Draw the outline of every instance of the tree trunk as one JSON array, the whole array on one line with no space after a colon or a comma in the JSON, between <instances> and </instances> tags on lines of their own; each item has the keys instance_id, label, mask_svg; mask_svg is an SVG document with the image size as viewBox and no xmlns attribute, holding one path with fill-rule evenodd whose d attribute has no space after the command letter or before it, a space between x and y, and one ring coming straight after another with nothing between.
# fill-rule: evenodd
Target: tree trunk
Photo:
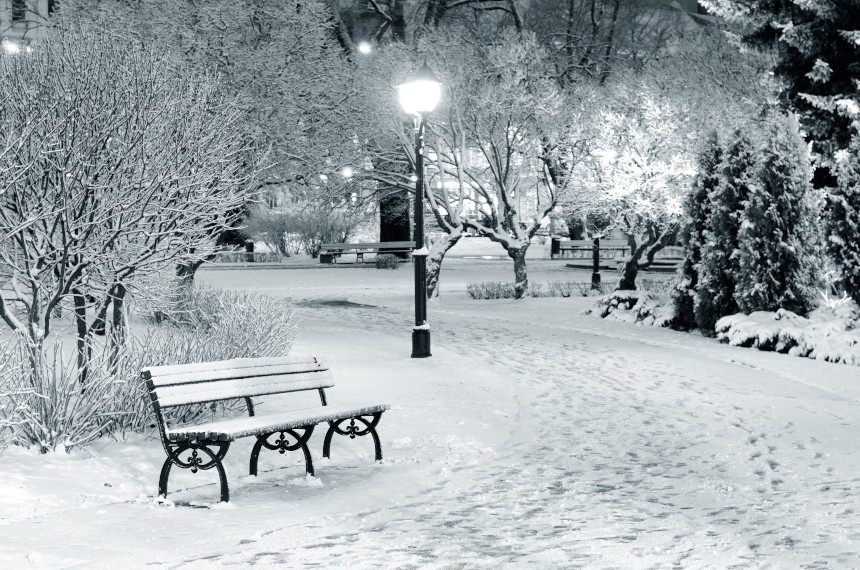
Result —
<instances>
[{"instance_id":1,"label":"tree trunk","mask_svg":"<svg viewBox=\"0 0 860 570\"><path fill-rule=\"evenodd\" d=\"M638 256L634 255L624 265L621 272L621 278L615 290L636 290L635 282L639 269Z\"/></svg>"},{"instance_id":2,"label":"tree trunk","mask_svg":"<svg viewBox=\"0 0 860 570\"><path fill-rule=\"evenodd\" d=\"M463 236L463 227L457 227L450 233L446 233L434 243L427 259L427 295L428 299L439 295L438 284L443 259L445 255Z\"/></svg>"},{"instance_id":3,"label":"tree trunk","mask_svg":"<svg viewBox=\"0 0 860 570\"><path fill-rule=\"evenodd\" d=\"M515 290L515 299L521 299L528 293L528 284L526 260L525 256L528 248L528 244L519 248L511 248L507 249L508 255L513 259L514 263L515 282L514 286Z\"/></svg>"},{"instance_id":4,"label":"tree trunk","mask_svg":"<svg viewBox=\"0 0 860 570\"><path fill-rule=\"evenodd\" d=\"M112 369L117 365L121 347L125 344L127 334L126 325L125 305L124 301L127 291L126 287L122 283L118 283L114 285L113 298L113 305L111 334L109 338L110 346L110 358L109 363Z\"/></svg>"},{"instance_id":5,"label":"tree trunk","mask_svg":"<svg viewBox=\"0 0 860 570\"><path fill-rule=\"evenodd\" d=\"M591 288L595 290L601 290L600 282L601 284L600 267L600 238L593 238L592 260L593 270L591 281Z\"/></svg>"},{"instance_id":6,"label":"tree trunk","mask_svg":"<svg viewBox=\"0 0 860 570\"><path fill-rule=\"evenodd\" d=\"M77 289L73 289L72 292L74 304L74 311L77 334L77 358L78 378L81 384L85 383L88 375L88 366L90 359L89 339L86 317L86 299L83 293Z\"/></svg>"}]
</instances>

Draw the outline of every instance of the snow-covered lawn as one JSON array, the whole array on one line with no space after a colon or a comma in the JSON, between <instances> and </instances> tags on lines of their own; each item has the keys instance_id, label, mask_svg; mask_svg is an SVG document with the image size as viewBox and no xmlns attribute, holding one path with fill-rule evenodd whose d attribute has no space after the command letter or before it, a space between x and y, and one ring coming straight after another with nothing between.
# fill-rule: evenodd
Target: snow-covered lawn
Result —
<instances>
[{"instance_id":1,"label":"snow-covered lawn","mask_svg":"<svg viewBox=\"0 0 860 570\"><path fill-rule=\"evenodd\" d=\"M292 300L301 319L296 351L327 356L337 382L330 400L386 401L392 405L379 426L385 460L375 465L370 440L335 440L330 461L321 459L322 430L312 440L317 479L304 478L301 455L262 454L260 477L246 477L251 440L242 440L231 447L226 463L233 497L230 505L219 505L216 475L175 470L170 482L172 506L157 505L154 497L163 451L158 440L134 435L122 442L102 441L84 451L43 456L13 448L0 457L0 568L214 567L477 568L860 568L860 368L729 346L699 336L581 315L594 299L574 298L474 301L464 293L467 282L512 279L511 262L458 257L445 260L440 301L429 304L433 357L411 360L412 274L409 264L396 271L297 263L291 268L203 269L199 280L218 287L251 288ZM564 271L562 261L529 260L532 281L588 280L588 273ZM290 398L272 397L259 408L274 410Z\"/></svg>"}]
</instances>

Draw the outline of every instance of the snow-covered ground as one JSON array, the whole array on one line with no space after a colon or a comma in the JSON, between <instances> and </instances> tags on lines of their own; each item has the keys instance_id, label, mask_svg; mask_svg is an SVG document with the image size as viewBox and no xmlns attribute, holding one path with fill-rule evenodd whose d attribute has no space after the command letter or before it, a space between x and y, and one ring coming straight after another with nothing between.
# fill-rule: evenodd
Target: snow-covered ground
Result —
<instances>
[{"instance_id":1,"label":"snow-covered ground","mask_svg":"<svg viewBox=\"0 0 860 570\"><path fill-rule=\"evenodd\" d=\"M301 455L261 455L261 476L246 477L251 440L234 443L226 462L233 496L230 505L217 505L217 475L174 470L170 483L173 507L156 504L154 496L163 453L158 440L134 436L123 442L103 441L80 452L44 456L13 449L0 456L0 568L215 567L494 568L860 568L860 368L729 346L699 336L581 315L594 299L573 298L473 301L464 292L468 281L512 280L511 262L461 255L444 261L441 299L429 305L433 357L411 360L412 266L392 272L347 265L333 267L295 262L291 268L203 269L199 280L219 287L252 288L292 300L302 320L296 351L327 356L337 381L330 400L378 400L392 404L379 426L385 460L375 465L370 440L335 440L330 461L321 459L322 431L312 439L317 479L304 478ZM589 274L564 271L562 262L530 259L531 280L588 280ZM272 397L260 409L287 405L289 398Z\"/></svg>"}]
</instances>

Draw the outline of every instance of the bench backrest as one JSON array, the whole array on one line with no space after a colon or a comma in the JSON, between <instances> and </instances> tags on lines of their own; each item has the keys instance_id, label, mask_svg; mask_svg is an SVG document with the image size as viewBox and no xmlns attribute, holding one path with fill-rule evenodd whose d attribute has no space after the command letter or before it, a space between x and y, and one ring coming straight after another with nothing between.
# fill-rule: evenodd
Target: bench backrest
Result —
<instances>
[{"instance_id":1,"label":"bench backrest","mask_svg":"<svg viewBox=\"0 0 860 570\"><path fill-rule=\"evenodd\" d=\"M328 367L321 359L311 356L288 356L283 357L243 358L203 363L149 367L142 370L141 375L148 387L153 404L156 409L182 405L306 390L323 389L334 385L334 379Z\"/></svg>"},{"instance_id":2,"label":"bench backrest","mask_svg":"<svg viewBox=\"0 0 860 570\"><path fill-rule=\"evenodd\" d=\"M333 243L321 244L321 250L344 250L367 249L415 249L415 241L392 241L389 242L355 243Z\"/></svg>"},{"instance_id":3,"label":"bench backrest","mask_svg":"<svg viewBox=\"0 0 860 570\"><path fill-rule=\"evenodd\" d=\"M560 240L560 248L569 248L580 247L588 249L589 248L593 248L593 240ZM599 249L608 248L628 248L630 244L625 240L612 240L600 239Z\"/></svg>"}]
</instances>

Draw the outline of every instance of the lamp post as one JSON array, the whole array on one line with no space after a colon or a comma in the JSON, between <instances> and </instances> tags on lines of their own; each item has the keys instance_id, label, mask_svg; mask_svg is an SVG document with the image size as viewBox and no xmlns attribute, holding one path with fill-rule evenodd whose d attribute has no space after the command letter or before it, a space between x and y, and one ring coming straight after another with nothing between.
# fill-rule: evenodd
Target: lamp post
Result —
<instances>
[{"instance_id":1,"label":"lamp post","mask_svg":"<svg viewBox=\"0 0 860 570\"><path fill-rule=\"evenodd\" d=\"M415 249L412 254L415 270L415 324L412 335L412 358L422 358L431 356L430 349L430 331L427 318L426 261L429 252L424 244L423 211L424 183L424 149L425 115L433 111L441 96L441 85L426 62L418 70L409 74L403 82L397 86L400 103L404 110L415 117L415 156L416 182L414 213L414 231Z\"/></svg>"}]
</instances>

